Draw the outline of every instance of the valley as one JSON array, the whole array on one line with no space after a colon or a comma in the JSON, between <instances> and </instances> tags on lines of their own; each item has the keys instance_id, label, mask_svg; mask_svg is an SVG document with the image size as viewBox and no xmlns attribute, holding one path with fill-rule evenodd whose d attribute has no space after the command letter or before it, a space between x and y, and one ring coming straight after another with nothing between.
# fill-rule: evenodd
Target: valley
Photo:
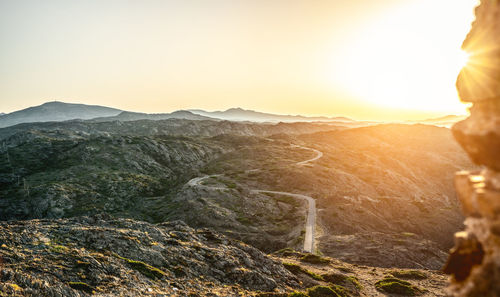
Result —
<instances>
[{"instance_id":1,"label":"valley","mask_svg":"<svg viewBox=\"0 0 500 297\"><path fill-rule=\"evenodd\" d=\"M98 217L124 219L160 225L166 222L182 222L194 230L208 229L234 240L241 241L267 254L277 255L278 262L287 262L287 256L275 253L286 250L315 253L349 267L367 284L365 289L352 295L372 296L376 280L372 280L357 267L372 267L376 270L417 269L424 271L440 285L428 296L438 296L445 279L437 272L445 262L453 233L462 228L462 220L452 183L454 171L474 167L452 138L449 129L428 125L386 124L352 128L320 123L261 124L202 120L169 119L165 120L111 121L77 121L24 124L0 129L0 220L26 222L65 222L73 218ZM306 290L308 284L321 285L326 283L307 279L279 288L284 292L297 289ZM10 263L15 266L18 260L11 258ZM110 248L103 246L101 253ZM20 243L12 243L19 249Z\"/></svg>"}]
</instances>

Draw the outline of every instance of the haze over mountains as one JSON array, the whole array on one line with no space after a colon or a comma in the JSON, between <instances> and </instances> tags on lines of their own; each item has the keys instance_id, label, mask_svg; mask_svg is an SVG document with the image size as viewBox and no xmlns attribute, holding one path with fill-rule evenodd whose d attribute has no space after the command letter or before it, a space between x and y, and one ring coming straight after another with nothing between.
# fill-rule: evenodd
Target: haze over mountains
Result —
<instances>
[{"instance_id":1,"label":"haze over mountains","mask_svg":"<svg viewBox=\"0 0 500 297\"><path fill-rule=\"evenodd\" d=\"M232 108L225 111L218 111L208 112L203 110L195 109L188 110L194 113L209 117L217 118L225 120L236 121L243 121L266 122L302 122L325 121L350 122L354 120L344 117L309 117L298 115L280 115L268 113L259 112L251 110L247 110L240 108Z\"/></svg>"},{"instance_id":2,"label":"haze over mountains","mask_svg":"<svg viewBox=\"0 0 500 297\"><path fill-rule=\"evenodd\" d=\"M0 114L0 128L25 123L77 120L89 120L101 122L114 121L161 120L172 119L230 121L246 121L264 123L272 123L319 122L350 126L350 127L371 125L377 122L357 121L344 117L310 117L298 115L283 115L260 112L238 108L232 108L225 111L216 111L210 112L198 109L184 110L175 111L171 113L156 113L152 114L127 111L103 106L67 103L56 101L45 103L41 105L32 107L6 114ZM451 115L444 117L419 121L412 121L415 123L423 123L444 126L449 126L464 117Z\"/></svg>"},{"instance_id":3,"label":"haze over mountains","mask_svg":"<svg viewBox=\"0 0 500 297\"><path fill-rule=\"evenodd\" d=\"M453 172L473 166L453 139L449 129L429 124L387 124L355 122L344 119L309 122L299 115L303 122L274 122L289 117L233 108L225 112L197 114L187 111L159 114L137 113L97 106L52 102L7 115L10 123L44 119L52 122L26 123L0 128L0 239L6 242L0 249L0 255L8 266L9 277L1 280L17 286L0 284L0 297L19 287L45 295L56 290L66 296L89 296L84 290L119 295L115 290L120 280L126 280L125 290L137 292L136 296L147 296L148 278L161 279L152 290L158 294L173 291L171 284L191 284L177 287L184 292L218 291L217 295L228 295L226 285L235 285L241 296L254 296L257 290L288 292L324 284L345 293L337 296L381 296L375 283L402 269L417 269L421 279L404 283L411 291L430 290L428 296L439 296L446 280L435 271L443 265L454 232L461 228L462 218L453 187ZM313 234L316 250L329 258L302 253L306 235L304 222L311 212L317 212ZM315 200L316 209L310 211L308 202L282 193L305 195ZM240 117L249 114L247 121L228 121L227 116ZM49 273L62 264L65 268L60 276ZM33 287L33 279L51 284L44 287ZM315 266L305 261L309 257L325 262ZM26 237L18 238L14 235L22 229ZM36 275L31 272L35 267L42 267ZM73 117L87 120L67 120Z\"/></svg>"},{"instance_id":4,"label":"haze over mountains","mask_svg":"<svg viewBox=\"0 0 500 297\"><path fill-rule=\"evenodd\" d=\"M28 122L66 121L67 120L80 119L84 120L99 117L106 117L115 116L119 114L122 110L107 107L81 104L71 104L53 101L45 103L39 106L30 107L25 109L2 115L0 118L0 127L5 127Z\"/></svg>"}]
</instances>

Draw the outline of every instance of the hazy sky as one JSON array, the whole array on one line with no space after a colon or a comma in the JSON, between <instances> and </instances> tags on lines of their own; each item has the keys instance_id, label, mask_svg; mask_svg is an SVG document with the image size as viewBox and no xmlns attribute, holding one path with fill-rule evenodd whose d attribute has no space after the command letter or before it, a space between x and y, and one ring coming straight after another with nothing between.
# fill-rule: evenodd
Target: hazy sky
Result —
<instances>
[{"instance_id":1,"label":"hazy sky","mask_svg":"<svg viewBox=\"0 0 500 297\"><path fill-rule=\"evenodd\" d=\"M463 113L465 109L458 101L453 84L463 59L459 47L473 18L472 12L477 0L182 0L175 1L161 0L0 0L0 112L9 112L53 100L105 105L128 110L151 112L167 112L179 109L196 108L216 110L238 107L285 114L344 115L362 119L389 119L418 118L446 113Z\"/></svg>"}]
</instances>

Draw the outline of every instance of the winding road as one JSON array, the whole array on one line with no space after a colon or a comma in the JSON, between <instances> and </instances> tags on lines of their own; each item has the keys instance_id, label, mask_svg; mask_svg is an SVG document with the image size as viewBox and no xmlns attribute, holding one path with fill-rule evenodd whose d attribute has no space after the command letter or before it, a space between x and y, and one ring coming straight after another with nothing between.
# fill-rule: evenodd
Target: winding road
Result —
<instances>
[{"instance_id":1,"label":"winding road","mask_svg":"<svg viewBox=\"0 0 500 297\"><path fill-rule=\"evenodd\" d=\"M251 193L275 194L288 196L308 201L308 213L305 226L305 233L303 251L312 253L314 250L314 239L316 219L316 206L315 201L312 197L304 195L285 192L276 191L258 190L252 190Z\"/></svg>"},{"instance_id":2,"label":"winding road","mask_svg":"<svg viewBox=\"0 0 500 297\"><path fill-rule=\"evenodd\" d=\"M292 145L290 146L295 147L307 150L314 151L316 154L316 156L310 159L296 163L296 165L300 165L299 166L308 164L309 163L315 161L319 159L323 156L323 153L320 151L315 149L302 146L296 145Z\"/></svg>"},{"instance_id":3,"label":"winding road","mask_svg":"<svg viewBox=\"0 0 500 297\"><path fill-rule=\"evenodd\" d=\"M303 250L310 253L314 253L314 246L316 218L316 205L315 201L312 197L305 195L286 192L253 189L249 192L259 194L270 194L283 195L307 201L308 205L308 211L305 226L305 230ZM217 175L209 175L194 178L188 181L187 185L189 186L217 190L225 190L225 187L218 187L203 185L202 182L209 178L222 176L222 173ZM316 156L307 160L295 163L298 166L302 166L317 160L324 155L321 151L311 148L310 148L293 144L290 146L316 152ZM247 171L257 171L261 169L253 169Z\"/></svg>"}]
</instances>

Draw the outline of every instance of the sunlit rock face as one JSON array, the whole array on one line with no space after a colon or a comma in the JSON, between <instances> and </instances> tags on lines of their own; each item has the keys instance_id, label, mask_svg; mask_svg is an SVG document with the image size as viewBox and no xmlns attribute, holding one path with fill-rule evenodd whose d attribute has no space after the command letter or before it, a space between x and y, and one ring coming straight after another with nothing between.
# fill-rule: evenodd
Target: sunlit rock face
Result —
<instances>
[{"instance_id":1,"label":"sunlit rock face","mask_svg":"<svg viewBox=\"0 0 500 297\"><path fill-rule=\"evenodd\" d=\"M476 172L461 172L457 174L455 181L456 188L464 213L467 217L465 222L466 230L455 235L455 246L443 271L453 276L448 292L453 296L500 296L500 0L482 0L480 5L476 8L476 19L462 47L471 55L469 63L461 72L457 81L457 88L463 101L472 103L471 116L453 127L454 136L466 151L475 163L486 166L483 170Z\"/></svg>"},{"instance_id":2,"label":"sunlit rock face","mask_svg":"<svg viewBox=\"0 0 500 297\"><path fill-rule=\"evenodd\" d=\"M482 0L480 5L475 9L476 19L461 48L470 56L467 67L463 68L458 77L457 84L461 99L466 102L480 102L489 100L500 96L500 8L498 0Z\"/></svg>"}]
</instances>

